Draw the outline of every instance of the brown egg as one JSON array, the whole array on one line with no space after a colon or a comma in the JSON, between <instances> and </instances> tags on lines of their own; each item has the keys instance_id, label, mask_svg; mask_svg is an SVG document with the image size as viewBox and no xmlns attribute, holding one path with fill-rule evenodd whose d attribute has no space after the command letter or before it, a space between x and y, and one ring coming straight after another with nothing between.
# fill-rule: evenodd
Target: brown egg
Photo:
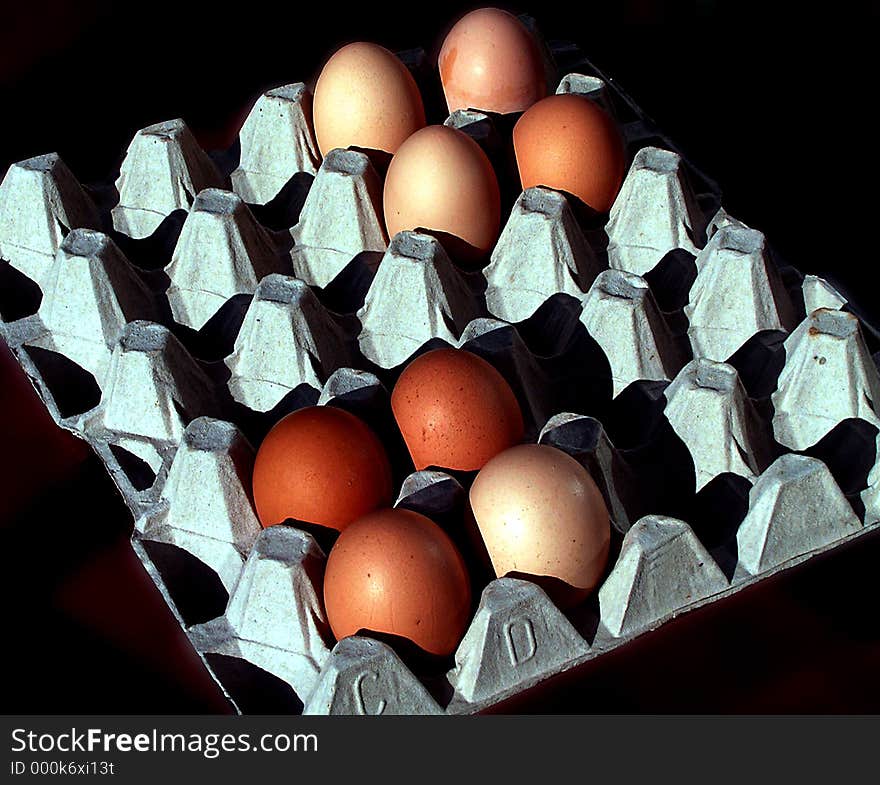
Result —
<instances>
[{"instance_id":1,"label":"brown egg","mask_svg":"<svg viewBox=\"0 0 880 785\"><path fill-rule=\"evenodd\" d=\"M393 154L407 137L425 125L425 114L421 95L413 77L404 64L390 51L373 43L352 43L338 50L325 65L314 88L313 117L317 143L323 156L335 148L359 147L368 150L378 150Z\"/></svg>"},{"instance_id":2,"label":"brown egg","mask_svg":"<svg viewBox=\"0 0 880 785\"><path fill-rule=\"evenodd\" d=\"M355 415L331 406L313 406L296 411L282 418L266 435L256 455L253 477L253 497L259 519L264 527L280 523L290 518L341 530L358 517L390 503L392 494L391 469L383 447L371 429Z\"/></svg>"},{"instance_id":3,"label":"brown egg","mask_svg":"<svg viewBox=\"0 0 880 785\"><path fill-rule=\"evenodd\" d=\"M390 164L384 185L384 214L389 237L403 230L423 229L436 236L451 255L461 261L474 262L486 256L492 249L499 233L500 219L500 193L495 173L486 155L476 142L461 131L440 124L418 130L401 145Z\"/></svg>"},{"instance_id":4,"label":"brown egg","mask_svg":"<svg viewBox=\"0 0 880 785\"><path fill-rule=\"evenodd\" d=\"M614 121L608 113L588 98L573 94L552 95L538 102L522 115L513 129L514 148L522 187L544 186L573 194L596 212L605 213L610 209L619 191L625 174L626 156L623 139Z\"/></svg>"},{"instance_id":5,"label":"brown egg","mask_svg":"<svg viewBox=\"0 0 880 785\"><path fill-rule=\"evenodd\" d=\"M462 638L470 616L471 606L470 583L463 559L450 539L440 527L423 515L403 509L383 509L358 519L341 534L329 553L324 580L324 598L328 621L337 639L355 634L361 629L400 636L411 641L429 653L444 656L453 652Z\"/></svg>"},{"instance_id":6,"label":"brown egg","mask_svg":"<svg viewBox=\"0 0 880 785\"><path fill-rule=\"evenodd\" d=\"M512 14L496 8L482 8L469 13L456 23L445 39L438 60L440 76L449 112L468 108L503 114L525 110L547 94L547 86L544 64L536 42L526 27Z\"/></svg>"},{"instance_id":7,"label":"brown egg","mask_svg":"<svg viewBox=\"0 0 880 785\"><path fill-rule=\"evenodd\" d=\"M478 474L471 488L469 498L475 518L497 577L513 573L535 578L562 607L581 601L594 590L602 576L608 560L610 541L610 519L602 495L589 473L575 459L554 447L529 444L512 447L489 461Z\"/></svg>"},{"instance_id":8,"label":"brown egg","mask_svg":"<svg viewBox=\"0 0 880 785\"><path fill-rule=\"evenodd\" d=\"M513 392L504 377L490 364L478 356L460 349L437 349L419 356L405 368L392 391L391 402L394 415L417 470L432 466L456 470L471 471L479 469L494 456L522 440L524 428L522 414Z\"/></svg>"}]
</instances>

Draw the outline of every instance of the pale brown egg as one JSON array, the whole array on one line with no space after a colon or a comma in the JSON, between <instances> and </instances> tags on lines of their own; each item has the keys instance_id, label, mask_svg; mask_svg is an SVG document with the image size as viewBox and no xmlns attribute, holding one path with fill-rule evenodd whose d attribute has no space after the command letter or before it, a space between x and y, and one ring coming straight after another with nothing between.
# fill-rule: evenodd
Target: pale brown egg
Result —
<instances>
[{"instance_id":1,"label":"pale brown egg","mask_svg":"<svg viewBox=\"0 0 880 785\"><path fill-rule=\"evenodd\" d=\"M436 236L454 259L469 263L478 261L490 253L498 237L500 224L500 193L496 176L487 156L475 141L462 131L441 125L432 125L417 131L402 144L392 159L384 184L384 211L386 226L390 237L403 230L424 230Z\"/></svg>"},{"instance_id":2,"label":"pale brown egg","mask_svg":"<svg viewBox=\"0 0 880 785\"><path fill-rule=\"evenodd\" d=\"M492 365L480 357L464 350L448 348L430 351L416 358L404 370L392 391L391 402L394 416L417 470L422 470L429 466L466 471L478 470L494 456L522 440L524 428L520 407L509 384Z\"/></svg>"},{"instance_id":3,"label":"pale brown egg","mask_svg":"<svg viewBox=\"0 0 880 785\"><path fill-rule=\"evenodd\" d=\"M522 187L544 186L571 194L599 213L605 213L610 209L622 185L626 167L626 154L622 136L611 116L590 99L576 94L550 95L534 105L520 117L513 130L514 149Z\"/></svg>"},{"instance_id":4,"label":"pale brown egg","mask_svg":"<svg viewBox=\"0 0 880 785\"><path fill-rule=\"evenodd\" d=\"M451 540L439 526L421 514L403 509L383 509L358 519L341 534L329 554L324 579L324 598L328 621L337 640L356 633L360 630L391 634L410 640L426 652L442 656L453 653L463 636L471 613L471 593L470 582L463 559Z\"/></svg>"},{"instance_id":5,"label":"pale brown egg","mask_svg":"<svg viewBox=\"0 0 880 785\"><path fill-rule=\"evenodd\" d=\"M604 572L608 559L611 535L609 514L601 493L588 472L574 458L551 446L530 444L515 446L501 453L488 462L478 474L470 490L470 501L474 516L497 576L513 574L535 579L559 605L568 606L583 600L595 589Z\"/></svg>"},{"instance_id":6,"label":"pale brown egg","mask_svg":"<svg viewBox=\"0 0 880 785\"><path fill-rule=\"evenodd\" d=\"M355 147L393 154L410 135L425 125L425 112L420 92L412 75L406 67L393 53L376 44L359 42L346 45L333 55L323 68L314 90L313 117L316 139L322 155L326 155L331 149Z\"/></svg>"},{"instance_id":7,"label":"pale brown egg","mask_svg":"<svg viewBox=\"0 0 880 785\"><path fill-rule=\"evenodd\" d=\"M438 60L441 81L449 112L468 108L503 114L524 111L547 94L545 68L540 51L531 33L514 15L496 8L482 8L468 13L456 23L445 39Z\"/></svg>"}]
</instances>

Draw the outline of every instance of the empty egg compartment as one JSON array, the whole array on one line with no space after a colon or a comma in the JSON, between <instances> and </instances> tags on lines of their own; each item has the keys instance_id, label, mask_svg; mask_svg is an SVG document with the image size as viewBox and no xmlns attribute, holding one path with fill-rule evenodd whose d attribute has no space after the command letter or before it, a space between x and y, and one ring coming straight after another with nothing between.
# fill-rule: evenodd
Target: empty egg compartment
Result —
<instances>
[{"instance_id":1,"label":"empty egg compartment","mask_svg":"<svg viewBox=\"0 0 880 785\"><path fill-rule=\"evenodd\" d=\"M4 258L3 334L57 422L87 440L103 460L135 519L133 546L222 689L240 712L368 713L475 713L615 648L687 610L715 600L859 535L879 519L875 339L830 284L777 263L761 234L724 213L717 186L693 168L623 93L570 47L556 47L561 92L583 93L610 109L624 130L632 158L626 179L604 227L549 188L506 194L512 207L488 266L478 272L461 271L435 236L407 231L387 239L380 209L381 177L366 154L333 150L320 163L310 128L307 90L300 84L270 90L253 106L234 150L208 157L180 120L157 124L135 135L113 185L83 189L55 155L13 165L0 186L0 250ZM322 575L331 536L294 523L263 529L255 517L249 487L255 447L282 414L313 403L340 406L360 415L382 437L394 467L398 506L423 512L449 530L471 568L476 597L473 619L453 659L427 659L397 641L359 634L334 644L322 605ZM523 411L527 440L553 445L583 463L602 491L615 529L611 559L600 589L581 607L563 612L548 598L538 576L493 578L467 516L468 474L413 470L390 411L389 392L408 361L435 346L462 347L487 359L509 381ZM503 162L497 117L460 111L448 119ZM88 194L116 194L96 205Z\"/></svg>"}]
</instances>

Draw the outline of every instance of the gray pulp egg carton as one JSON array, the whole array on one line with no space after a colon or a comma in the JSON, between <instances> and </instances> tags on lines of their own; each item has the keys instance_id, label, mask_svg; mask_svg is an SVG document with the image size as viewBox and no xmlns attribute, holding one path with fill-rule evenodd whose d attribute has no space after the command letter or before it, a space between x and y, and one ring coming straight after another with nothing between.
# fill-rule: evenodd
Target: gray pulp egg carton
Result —
<instances>
[{"instance_id":1,"label":"gray pulp egg carton","mask_svg":"<svg viewBox=\"0 0 880 785\"><path fill-rule=\"evenodd\" d=\"M870 348L877 336L830 283L777 262L764 236L723 211L718 186L695 169L616 84L566 44L553 50L563 76L556 91L587 95L615 115L631 153L629 171L605 226L583 218L562 193L533 187L516 198L487 267L463 273L435 238L415 231L386 238L380 207L381 177L361 152L336 150L320 160L310 126L309 92L301 83L270 90L255 104L240 133L238 150L207 155L180 119L138 131L113 182L85 189L55 154L11 165L0 185L1 332L57 423L89 443L102 460L134 517L133 548L235 710L370 714L475 713L605 653L689 610L713 602L864 534L880 519L879 376ZM443 344L468 349L487 359L508 379L523 409L527 439L561 448L587 467L606 498L614 529L611 563L596 596L576 611L562 612L537 583L517 576L475 581L478 605L453 661L424 663L380 636L357 635L334 643L322 606L322 581L327 545L319 532L296 523L261 529L249 493L256 444L279 417L304 405L335 405L359 414L384 437L398 477L397 506L423 512L453 531L465 516L467 478L432 469L407 474L405 451L392 423L389 392L402 367L416 354ZM445 121L471 135L497 163L504 150L495 117L468 109Z\"/></svg>"}]
</instances>

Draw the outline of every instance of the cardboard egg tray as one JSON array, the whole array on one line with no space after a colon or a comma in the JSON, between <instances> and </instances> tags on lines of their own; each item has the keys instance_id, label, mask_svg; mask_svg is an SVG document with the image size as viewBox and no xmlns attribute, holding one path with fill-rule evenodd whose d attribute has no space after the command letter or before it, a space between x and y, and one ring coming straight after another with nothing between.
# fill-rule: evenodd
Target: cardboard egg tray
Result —
<instances>
[{"instance_id":1,"label":"cardboard egg tray","mask_svg":"<svg viewBox=\"0 0 880 785\"><path fill-rule=\"evenodd\" d=\"M84 188L55 154L12 164L0 186L1 332L57 423L88 442L103 461L134 517L133 547L234 709L315 713L475 713L619 646L693 608L712 602L861 535L880 519L878 450L880 378L870 350L878 348L875 333L829 283L779 263L762 233L725 214L717 185L693 168L623 92L570 45L554 45L559 91L585 94L615 114L631 153L628 174L606 224L582 215L559 192L533 187L516 198L487 268L461 271L434 237L413 231L386 238L381 212L381 179L364 153L336 150L320 161L310 128L309 93L301 83L270 90L254 105L232 150L206 154L180 119L138 131L117 173L106 183ZM607 501L614 528L611 561L598 593L575 611L560 611L535 581L474 573L479 605L453 660L424 662L392 641L362 634L334 643L321 602L327 536L297 523L262 529L253 511L249 488L256 444L283 414L313 403L343 407L364 418L383 438L395 469L399 506L421 511L445 526L466 554L466 477L433 470L413 472L391 414L389 392L405 364L419 353L442 344L466 348L490 361L510 382L523 410L528 440L557 446L588 468ZM445 121L473 136L497 163L504 154L496 117L460 110ZM404 61L418 69L424 58L410 51Z\"/></svg>"}]
</instances>

